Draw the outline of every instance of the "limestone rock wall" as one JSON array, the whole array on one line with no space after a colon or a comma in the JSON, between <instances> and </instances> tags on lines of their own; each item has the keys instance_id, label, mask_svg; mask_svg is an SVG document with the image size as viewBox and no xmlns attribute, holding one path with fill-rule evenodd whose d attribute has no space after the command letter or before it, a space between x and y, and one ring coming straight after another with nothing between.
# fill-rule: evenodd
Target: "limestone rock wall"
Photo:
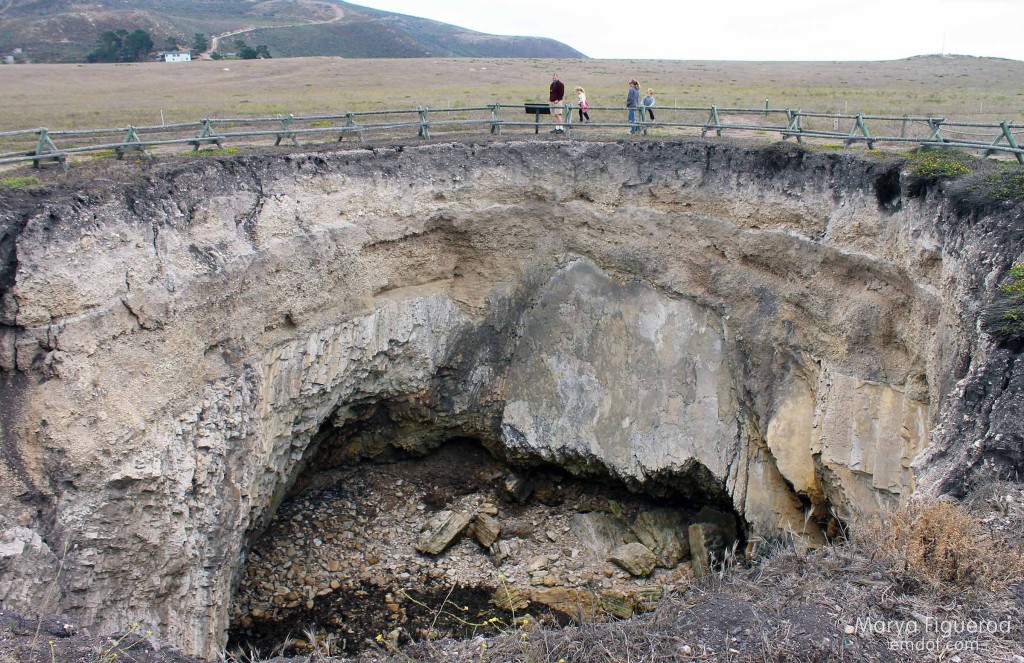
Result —
<instances>
[{"instance_id":1,"label":"limestone rock wall","mask_svg":"<svg viewBox=\"0 0 1024 663\"><path fill-rule=\"evenodd\" d=\"M507 375L508 386L502 426L507 445L522 445L567 465L574 456L598 461L619 476L632 477L696 460L722 478L738 449L736 383L727 359L721 317L691 301L671 299L640 283L618 284L590 262L579 258L558 271L545 286L523 318Z\"/></svg>"},{"instance_id":2,"label":"limestone rock wall","mask_svg":"<svg viewBox=\"0 0 1024 663\"><path fill-rule=\"evenodd\" d=\"M496 142L244 157L154 167L119 185L90 182L33 199L8 199L0 209L0 452L0 525L15 561L17 541L27 542L55 585L54 605L79 621L111 630L139 620L185 651L214 656L222 644L233 580L251 538L263 526L300 472L338 444L352 457L376 452L359 426L385 425L394 443L425 450L439 434L471 434L495 450L560 462L579 471L598 465L636 485L669 477L698 494L725 495L753 531L769 534L790 530L818 539L817 522L831 509L851 520L920 487L930 490L964 468L955 439L933 422L971 418L967 394L1003 352L1007 388L988 393L986 436L1020 435L1005 399L1021 379L1011 351L988 346L971 318L994 281L974 277L979 254L954 205L941 196L910 198L893 163L782 147L759 149L707 143L600 144ZM0 590L9 601L40 605L23 574L0 570ZM1005 236L986 252L988 273L1005 271L1022 247ZM935 476L917 460L945 449ZM999 228L996 216L971 218L978 228Z\"/></svg>"}]
</instances>

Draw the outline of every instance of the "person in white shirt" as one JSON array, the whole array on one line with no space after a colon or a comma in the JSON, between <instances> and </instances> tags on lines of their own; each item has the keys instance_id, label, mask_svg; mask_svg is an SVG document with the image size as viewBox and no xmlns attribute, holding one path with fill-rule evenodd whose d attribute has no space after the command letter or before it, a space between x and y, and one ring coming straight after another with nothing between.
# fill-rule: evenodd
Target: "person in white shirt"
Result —
<instances>
[{"instance_id":1,"label":"person in white shirt","mask_svg":"<svg viewBox=\"0 0 1024 663\"><path fill-rule=\"evenodd\" d=\"M580 122L591 122L588 110L590 108L586 98L586 94L584 88L577 86L574 91L578 94L578 101Z\"/></svg>"}]
</instances>

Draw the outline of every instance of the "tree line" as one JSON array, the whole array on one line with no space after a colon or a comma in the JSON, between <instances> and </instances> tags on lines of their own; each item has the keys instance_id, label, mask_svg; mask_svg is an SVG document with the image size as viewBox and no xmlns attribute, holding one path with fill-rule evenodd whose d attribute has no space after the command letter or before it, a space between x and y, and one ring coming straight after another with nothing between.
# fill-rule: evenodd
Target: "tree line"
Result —
<instances>
[{"instance_id":1,"label":"tree line","mask_svg":"<svg viewBox=\"0 0 1024 663\"><path fill-rule=\"evenodd\" d=\"M154 44L150 34L140 28L129 33L126 29L118 29L101 33L97 48L87 56L87 62L134 62L144 60L154 48Z\"/></svg>"},{"instance_id":2,"label":"tree line","mask_svg":"<svg viewBox=\"0 0 1024 663\"><path fill-rule=\"evenodd\" d=\"M152 36L146 30L136 29L131 32L123 28L101 32L96 48L86 56L86 60L91 63L132 62L145 61L156 49ZM204 52L209 49L210 41L204 33L194 33L191 44L184 46L176 36L166 36L163 50L191 50L194 54ZM249 46L244 40L235 40L238 58L245 59L271 58L268 45ZM214 60L224 57L215 52L211 56Z\"/></svg>"}]
</instances>

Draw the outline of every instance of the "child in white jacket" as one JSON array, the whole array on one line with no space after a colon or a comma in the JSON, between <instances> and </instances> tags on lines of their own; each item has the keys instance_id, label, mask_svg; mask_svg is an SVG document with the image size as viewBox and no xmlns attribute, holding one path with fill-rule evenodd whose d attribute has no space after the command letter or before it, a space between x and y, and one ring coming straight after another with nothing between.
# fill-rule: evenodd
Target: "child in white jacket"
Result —
<instances>
[{"instance_id":1,"label":"child in white jacket","mask_svg":"<svg viewBox=\"0 0 1024 663\"><path fill-rule=\"evenodd\" d=\"M580 122L585 122L589 123L591 121L589 115L588 108L589 110L589 105L586 99L586 94L584 88L578 86L575 87L575 91L578 95L579 110Z\"/></svg>"}]
</instances>

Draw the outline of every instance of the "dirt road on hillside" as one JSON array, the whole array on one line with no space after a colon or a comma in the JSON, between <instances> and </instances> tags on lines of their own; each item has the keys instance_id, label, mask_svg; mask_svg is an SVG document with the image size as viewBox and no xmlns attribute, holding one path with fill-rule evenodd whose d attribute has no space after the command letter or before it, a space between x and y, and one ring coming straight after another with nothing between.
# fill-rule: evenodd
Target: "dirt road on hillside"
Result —
<instances>
[{"instance_id":1,"label":"dirt road on hillside","mask_svg":"<svg viewBox=\"0 0 1024 663\"><path fill-rule=\"evenodd\" d=\"M345 14L341 7L330 3L322 2L313 2L305 4L321 5L329 7L334 15L331 19L320 21L311 21L268 27L248 26L238 30L222 33L211 37L209 49L200 54L199 58L206 59L210 59L211 54L218 49L221 40L258 29L276 29L316 25L321 25L339 22L343 18ZM14 1L9 0L8 6ZM0 10L1 15L4 10Z\"/></svg>"}]
</instances>

